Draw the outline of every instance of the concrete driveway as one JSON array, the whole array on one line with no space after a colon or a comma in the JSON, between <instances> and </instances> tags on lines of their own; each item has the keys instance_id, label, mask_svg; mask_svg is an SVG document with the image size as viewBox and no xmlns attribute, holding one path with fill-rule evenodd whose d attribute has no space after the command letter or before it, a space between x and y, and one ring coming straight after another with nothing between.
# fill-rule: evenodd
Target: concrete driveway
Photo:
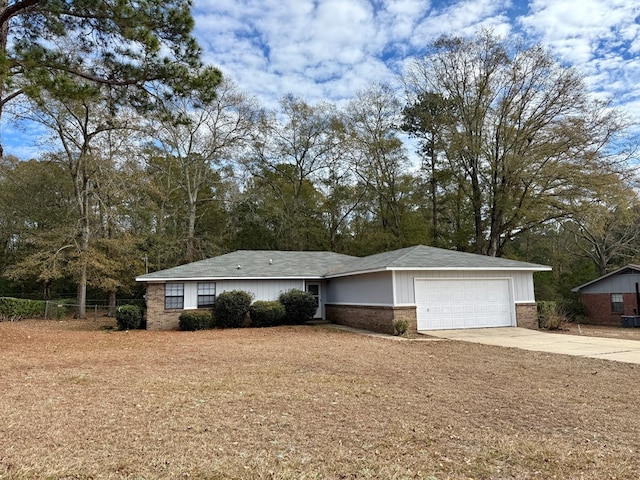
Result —
<instances>
[{"instance_id":1,"label":"concrete driveway","mask_svg":"<svg viewBox=\"0 0 640 480\"><path fill-rule=\"evenodd\" d=\"M631 363L640 364L640 341L558 334L515 327L498 327L494 328L450 330L423 331L419 333L435 337L497 346L517 348L528 350L596 358Z\"/></svg>"}]
</instances>

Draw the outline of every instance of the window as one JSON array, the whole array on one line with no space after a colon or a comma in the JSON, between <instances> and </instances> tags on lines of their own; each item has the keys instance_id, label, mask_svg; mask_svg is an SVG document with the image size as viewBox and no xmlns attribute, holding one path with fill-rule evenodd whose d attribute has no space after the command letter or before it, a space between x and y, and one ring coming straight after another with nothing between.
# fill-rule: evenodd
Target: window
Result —
<instances>
[{"instance_id":1,"label":"window","mask_svg":"<svg viewBox=\"0 0 640 480\"><path fill-rule=\"evenodd\" d=\"M314 298L316 300L316 304L319 305L320 291L320 285L315 283L311 284L307 284L307 292L311 294Z\"/></svg>"},{"instance_id":2,"label":"window","mask_svg":"<svg viewBox=\"0 0 640 480\"><path fill-rule=\"evenodd\" d=\"M611 294L611 309L613 313L624 313L624 305L623 294Z\"/></svg>"},{"instance_id":3,"label":"window","mask_svg":"<svg viewBox=\"0 0 640 480\"><path fill-rule=\"evenodd\" d=\"M184 284L180 283L167 283L165 286L165 309L184 309Z\"/></svg>"},{"instance_id":4,"label":"window","mask_svg":"<svg viewBox=\"0 0 640 480\"><path fill-rule=\"evenodd\" d=\"M198 292L197 290L198 297L197 304L198 308L209 307L213 306L215 300L216 290L216 283L198 283Z\"/></svg>"}]
</instances>

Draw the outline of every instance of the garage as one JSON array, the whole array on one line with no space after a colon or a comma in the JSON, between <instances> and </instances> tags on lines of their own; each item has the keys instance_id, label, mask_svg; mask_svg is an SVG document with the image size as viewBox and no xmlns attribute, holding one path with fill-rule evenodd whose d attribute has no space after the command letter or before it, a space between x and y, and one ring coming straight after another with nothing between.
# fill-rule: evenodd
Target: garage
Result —
<instances>
[{"instance_id":1,"label":"garage","mask_svg":"<svg viewBox=\"0 0 640 480\"><path fill-rule=\"evenodd\" d=\"M505 278L459 279L415 279L415 291L417 324L418 330L453 329L513 326L515 314L511 291L510 279Z\"/></svg>"}]
</instances>

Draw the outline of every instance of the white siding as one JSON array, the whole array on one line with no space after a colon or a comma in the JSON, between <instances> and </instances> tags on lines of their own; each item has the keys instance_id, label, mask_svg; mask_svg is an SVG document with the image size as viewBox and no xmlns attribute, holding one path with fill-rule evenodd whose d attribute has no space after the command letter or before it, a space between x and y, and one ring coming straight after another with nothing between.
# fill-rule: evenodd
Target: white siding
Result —
<instances>
[{"instance_id":1,"label":"white siding","mask_svg":"<svg viewBox=\"0 0 640 480\"><path fill-rule=\"evenodd\" d=\"M223 280L219 281L215 281L216 287L216 296L224 291L237 290L243 290L254 294L254 300L276 300L281 293L294 289L304 290L304 280ZM184 309L191 309L197 308L197 286L198 282L184 282Z\"/></svg>"},{"instance_id":2,"label":"white siding","mask_svg":"<svg viewBox=\"0 0 640 480\"><path fill-rule=\"evenodd\" d=\"M184 309L197 309L197 286L198 282L184 282Z\"/></svg>"},{"instance_id":3,"label":"white siding","mask_svg":"<svg viewBox=\"0 0 640 480\"><path fill-rule=\"evenodd\" d=\"M534 302L533 276L531 272L493 271L395 271L395 305L415 305L415 288L414 283L416 278L430 279L433 278L503 278L508 277L512 279L514 302L517 303Z\"/></svg>"},{"instance_id":4,"label":"white siding","mask_svg":"<svg viewBox=\"0 0 640 480\"><path fill-rule=\"evenodd\" d=\"M327 285L327 291L325 303L342 304L373 305L393 305L393 295L392 276L391 272L379 272L377 273L365 274L346 277L341 277L328 280Z\"/></svg>"}]
</instances>

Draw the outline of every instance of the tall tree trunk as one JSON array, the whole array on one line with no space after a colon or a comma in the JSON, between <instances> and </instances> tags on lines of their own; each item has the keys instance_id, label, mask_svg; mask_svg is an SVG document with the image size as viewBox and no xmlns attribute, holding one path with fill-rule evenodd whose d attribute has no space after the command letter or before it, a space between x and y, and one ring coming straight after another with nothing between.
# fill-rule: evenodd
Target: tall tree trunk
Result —
<instances>
[{"instance_id":1,"label":"tall tree trunk","mask_svg":"<svg viewBox=\"0 0 640 480\"><path fill-rule=\"evenodd\" d=\"M436 158L437 156L436 151L435 138L432 134L430 142L431 160L431 168L430 189L432 213L432 237L434 245L438 247L439 243L440 236L438 220L438 204L437 191L436 168Z\"/></svg>"},{"instance_id":2,"label":"tall tree trunk","mask_svg":"<svg viewBox=\"0 0 640 480\"><path fill-rule=\"evenodd\" d=\"M80 271L77 288L77 305L76 317L80 319L86 319L86 303L87 281L87 263L83 260L80 267Z\"/></svg>"},{"instance_id":3,"label":"tall tree trunk","mask_svg":"<svg viewBox=\"0 0 640 480\"><path fill-rule=\"evenodd\" d=\"M81 198L80 206L81 214L81 228L80 253L80 269L78 281L77 298L78 309L77 312L77 317L81 319L86 318L86 305L87 275L88 263L87 256L89 248L90 230L89 211L90 207L89 202L89 182L87 177L83 173L82 178L82 188L80 192Z\"/></svg>"},{"instance_id":4,"label":"tall tree trunk","mask_svg":"<svg viewBox=\"0 0 640 480\"><path fill-rule=\"evenodd\" d=\"M480 185L478 165L479 161L477 157L471 160L471 176L472 198L472 202L474 214L475 233L476 253L480 254L484 254L484 244L483 219L483 214L482 209L483 205L482 198L482 193Z\"/></svg>"},{"instance_id":5,"label":"tall tree trunk","mask_svg":"<svg viewBox=\"0 0 640 480\"><path fill-rule=\"evenodd\" d=\"M116 292L117 291L113 290L108 292L108 309L107 316L111 317L115 317L116 307Z\"/></svg>"},{"instance_id":6,"label":"tall tree trunk","mask_svg":"<svg viewBox=\"0 0 640 480\"><path fill-rule=\"evenodd\" d=\"M196 258L195 238L196 208L196 198L190 196L189 199L188 211L187 224L187 235L185 259L187 263L193 262Z\"/></svg>"},{"instance_id":7,"label":"tall tree trunk","mask_svg":"<svg viewBox=\"0 0 640 480\"><path fill-rule=\"evenodd\" d=\"M6 58L6 50L8 39L9 25L9 21L7 21L0 25L0 57ZM1 121L4 108L5 95L4 86L2 82L0 82L0 121ZM8 0L0 0L0 13L6 10L8 6ZM0 141L0 159L3 155L3 148L1 138Z\"/></svg>"}]
</instances>

